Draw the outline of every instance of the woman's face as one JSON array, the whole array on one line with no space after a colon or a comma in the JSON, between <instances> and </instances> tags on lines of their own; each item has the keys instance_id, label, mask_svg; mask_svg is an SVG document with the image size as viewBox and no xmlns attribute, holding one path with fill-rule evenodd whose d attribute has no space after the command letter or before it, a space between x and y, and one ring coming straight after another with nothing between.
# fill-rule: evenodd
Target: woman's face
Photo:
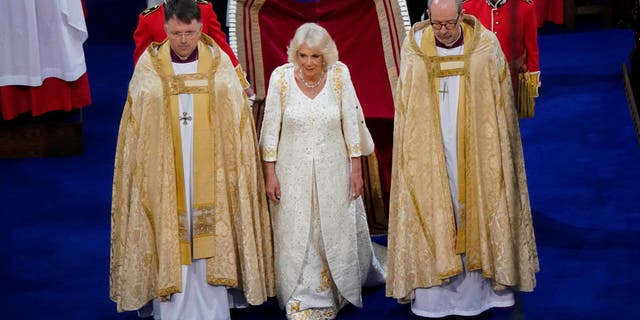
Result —
<instances>
[{"instance_id":1,"label":"woman's face","mask_svg":"<svg viewBox=\"0 0 640 320\"><path fill-rule=\"evenodd\" d=\"M305 44L302 44L297 52L297 63L303 75L306 80L317 80L323 70L323 62L324 62L322 54L318 51L312 49Z\"/></svg>"}]
</instances>

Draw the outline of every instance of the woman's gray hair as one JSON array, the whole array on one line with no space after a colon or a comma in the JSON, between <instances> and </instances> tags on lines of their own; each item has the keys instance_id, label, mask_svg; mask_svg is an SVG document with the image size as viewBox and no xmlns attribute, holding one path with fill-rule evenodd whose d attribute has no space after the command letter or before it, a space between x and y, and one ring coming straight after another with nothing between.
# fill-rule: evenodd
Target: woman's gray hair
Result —
<instances>
[{"instance_id":1,"label":"woman's gray hair","mask_svg":"<svg viewBox=\"0 0 640 320\"><path fill-rule=\"evenodd\" d=\"M297 65L297 53L300 47L305 44L313 50L317 50L323 57L324 64L322 69L324 69L338 61L338 51L335 43L329 34L326 29L315 23L304 23L297 29L293 38L287 48L288 61Z\"/></svg>"}]
</instances>

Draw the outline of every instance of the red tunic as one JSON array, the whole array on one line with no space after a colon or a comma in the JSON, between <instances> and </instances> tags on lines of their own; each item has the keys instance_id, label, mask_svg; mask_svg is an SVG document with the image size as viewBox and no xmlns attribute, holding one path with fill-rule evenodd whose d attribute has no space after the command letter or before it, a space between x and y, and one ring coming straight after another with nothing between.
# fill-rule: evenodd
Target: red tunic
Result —
<instances>
[{"instance_id":1,"label":"red tunic","mask_svg":"<svg viewBox=\"0 0 640 320\"><path fill-rule=\"evenodd\" d=\"M520 66L523 62L529 72L536 72L540 71L539 62L539 54L537 38L537 25L536 10L532 1L528 0L509 0L503 5L495 9L488 5L487 0L468 0L463 3L463 8L466 14L474 15L485 27L493 32L497 37L508 61L512 64L512 70L517 72ZM523 61L518 60L524 57Z\"/></svg>"},{"instance_id":2,"label":"red tunic","mask_svg":"<svg viewBox=\"0 0 640 320\"><path fill-rule=\"evenodd\" d=\"M159 4L143 11L139 16L138 24L133 36L135 44L134 57L134 65L141 55L152 42L162 42L167 36L165 30L164 4ZM202 32L210 36L216 43L229 57L234 67L238 67L239 62L226 40L226 35L221 31L221 26L213 9L212 4L206 1L197 1L201 12Z\"/></svg>"}]
</instances>

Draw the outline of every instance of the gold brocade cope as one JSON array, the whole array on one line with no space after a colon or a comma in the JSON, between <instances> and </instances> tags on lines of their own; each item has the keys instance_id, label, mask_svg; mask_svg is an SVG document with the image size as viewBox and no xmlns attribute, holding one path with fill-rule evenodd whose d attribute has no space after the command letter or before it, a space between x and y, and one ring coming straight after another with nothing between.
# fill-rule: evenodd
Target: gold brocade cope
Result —
<instances>
[{"instance_id":1,"label":"gold brocade cope","mask_svg":"<svg viewBox=\"0 0 640 320\"><path fill-rule=\"evenodd\" d=\"M209 258L215 255L214 213L215 209L214 200L215 144L214 138L215 134L211 119L212 118L210 102L215 99L209 91L209 87L215 84L206 76L215 72L219 62L219 55L213 56L209 48L200 42L198 49L197 73L174 75L172 65L168 55L161 51L169 51L169 46L161 46L158 58L161 74L168 75L161 78L169 98L170 115L174 115L171 123L175 164L177 203L179 219L180 252L181 264L189 265L193 259ZM192 118L193 124L193 187L192 228L189 227L187 218L186 197L184 187L183 165L180 126L182 121L179 115L179 107L178 98L180 94L193 94L194 114Z\"/></svg>"},{"instance_id":2,"label":"gold brocade cope","mask_svg":"<svg viewBox=\"0 0 640 320\"><path fill-rule=\"evenodd\" d=\"M212 39L202 35L198 45L199 56L198 67L194 74L175 78L171 62L168 41L153 44L143 53L134 69L120 123L114 167L111 216L110 297L117 305L118 311L138 310L153 299L167 300L182 289L183 246L186 233L185 225L186 217L178 208L186 208L184 197L177 194L185 181L178 182L178 168L182 168L182 159L176 157L176 135L173 127L179 125L176 106L180 92L193 92L194 113L189 121L194 127L194 153L200 154L194 159L192 203L193 239L195 251L214 255L206 259L206 281L208 285L233 287L242 290L249 304L256 305L275 295L275 286L270 218L264 193L264 183L253 122L246 99L229 57L222 55ZM204 73L208 80L207 89L201 88ZM202 242L209 248L199 249ZM205 145L208 150L197 150Z\"/></svg>"},{"instance_id":3,"label":"gold brocade cope","mask_svg":"<svg viewBox=\"0 0 640 320\"><path fill-rule=\"evenodd\" d=\"M242 69L240 64L238 64L238 65L235 69L237 77L239 80L243 89L247 88L251 85L250 84L246 78L244 71Z\"/></svg>"},{"instance_id":4,"label":"gold brocade cope","mask_svg":"<svg viewBox=\"0 0 640 320\"><path fill-rule=\"evenodd\" d=\"M421 41L421 48L429 61L426 66L433 76L433 84L434 92L442 92L440 86L440 78L455 76L460 76L459 81L459 92L464 93L459 95L458 99L457 148L458 170L458 219L456 225L457 229L456 236L456 253L461 254L465 253L468 239L467 234L466 196L465 187L466 176L465 155L465 127L465 115L468 107L465 101L465 87L466 79L465 65L469 52L461 55L439 56L435 45L435 37L432 26L428 26L423 33ZM472 39L473 28L466 24L461 24L463 39ZM439 114L437 114L438 122L440 124ZM433 105L439 105L438 102ZM467 45L467 49L471 47Z\"/></svg>"},{"instance_id":5,"label":"gold brocade cope","mask_svg":"<svg viewBox=\"0 0 640 320\"><path fill-rule=\"evenodd\" d=\"M460 75L464 75L464 55L454 55L452 56L429 56L431 69L433 75L438 78L452 76ZM423 50L425 49L423 46Z\"/></svg>"},{"instance_id":6,"label":"gold brocade cope","mask_svg":"<svg viewBox=\"0 0 640 320\"><path fill-rule=\"evenodd\" d=\"M205 74L196 73L194 74L185 74L175 75L171 77L168 82L168 94L172 95L187 94L204 94L208 93L208 80Z\"/></svg>"},{"instance_id":7,"label":"gold brocade cope","mask_svg":"<svg viewBox=\"0 0 640 320\"><path fill-rule=\"evenodd\" d=\"M464 43L464 73L460 75L457 124L458 208L453 207L452 187L449 180L442 133L440 110L440 82L450 82L454 79L441 80L431 70L457 69L453 60L439 66L430 65L441 61L430 58L437 55L429 21L417 22L404 40L402 50L400 76L396 90L395 104L392 177L390 200L386 295L405 303L413 300L415 289L444 285L456 275L475 270L490 280L494 289L511 288L522 291L532 291L536 283L535 275L539 268L518 122L508 67L496 37L479 23L475 16L463 15L462 20ZM428 37L423 47L420 32ZM465 259L461 259L460 252L464 252Z\"/></svg>"}]
</instances>

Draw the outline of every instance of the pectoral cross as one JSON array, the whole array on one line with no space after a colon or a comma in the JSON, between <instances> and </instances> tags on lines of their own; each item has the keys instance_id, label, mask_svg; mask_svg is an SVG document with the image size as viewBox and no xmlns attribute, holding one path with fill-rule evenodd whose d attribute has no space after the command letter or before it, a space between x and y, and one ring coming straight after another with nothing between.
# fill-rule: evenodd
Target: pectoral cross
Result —
<instances>
[{"instance_id":1,"label":"pectoral cross","mask_svg":"<svg viewBox=\"0 0 640 320\"><path fill-rule=\"evenodd\" d=\"M441 93L442 93L442 100L446 99L445 98L445 95L448 94L448 88L447 81L443 81L443 89L438 91Z\"/></svg>"},{"instance_id":2,"label":"pectoral cross","mask_svg":"<svg viewBox=\"0 0 640 320\"><path fill-rule=\"evenodd\" d=\"M189 120L190 122L192 119L192 118L190 115L189 117L187 112L183 112L183 116L179 117L179 121L183 121L183 125L187 125Z\"/></svg>"}]
</instances>

